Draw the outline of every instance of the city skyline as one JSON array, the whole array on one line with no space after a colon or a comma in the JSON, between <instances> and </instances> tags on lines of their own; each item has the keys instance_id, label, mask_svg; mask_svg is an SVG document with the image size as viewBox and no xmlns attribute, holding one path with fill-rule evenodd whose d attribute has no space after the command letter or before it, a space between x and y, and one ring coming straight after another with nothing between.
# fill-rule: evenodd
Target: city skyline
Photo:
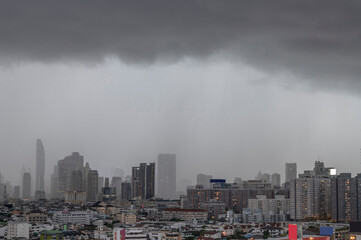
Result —
<instances>
[{"instance_id":1,"label":"city skyline","mask_svg":"<svg viewBox=\"0 0 361 240\"><path fill-rule=\"evenodd\" d=\"M125 0L117 1L81 0L76 1L8 1L1 3L0 12L0 239L98 239L157 240L314 239L361 240L361 32L361 1L265 0L172 0Z\"/></svg>"},{"instance_id":2,"label":"city skyline","mask_svg":"<svg viewBox=\"0 0 361 240\"><path fill-rule=\"evenodd\" d=\"M257 177L243 178L244 179L265 179L266 176L267 182L271 183L274 181L278 181L282 183L287 182L287 176L291 170L291 180L294 176L298 177L299 172L297 170L297 163L285 163L285 173L272 172L268 171L263 172L260 177L261 171L259 170ZM192 186L196 184L199 180L199 175L203 175L209 179L213 176L202 173L196 173L192 179L185 179L191 181L186 181L187 185L180 186L178 180L176 186L176 191L184 192L188 186ZM112 174L106 175L98 175L104 177L113 179L119 177L117 174L121 174L124 175L122 182L126 181L125 175L130 178L132 171L125 171L121 168L116 168ZM45 156L43 144L41 139L37 139L36 150L36 159L38 159L38 155L40 155L40 159L45 160ZM73 152L71 156L65 157L62 161L71 157L72 156L79 156L80 158L77 163L72 163L78 166L72 166L73 169L77 169L84 164L84 157L77 152ZM230 182L238 178L241 180L242 176L219 175L219 178L223 178ZM46 187L45 191L48 195L51 191L51 182L49 181ZM49 180L51 180L53 173L58 170L58 166L55 164L52 175L48 172ZM68 182L74 177L72 176L62 177L68 181L65 184L69 185L72 183ZM31 193L32 196L37 189L36 183L34 187L32 184L31 188L35 187L34 188ZM31 166L28 171L23 169L21 170L31 174ZM16 179L14 182L10 182L14 186L18 185ZM344 171L339 171L336 173L343 172L353 172L347 169ZM89 168L89 164L87 161L84 169ZM160 155L174 155L172 154L158 154L158 160ZM23 184L22 176L18 184ZM35 161L35 170L38 165L38 161ZM273 177L276 177L280 180L273 180ZM316 162L320 160L320 156L318 156L318 160ZM38 178L36 173L34 178ZM0 177L4 178L3 173ZM158 176L156 181L158 185L158 183ZM86 183L84 183L84 188L86 187ZM355 174L351 173L356 176L358 173ZM144 163L140 163L141 166ZM10 179L7 179L8 183ZM336 172L336 168L334 168ZM37 179L33 180L36 181Z\"/></svg>"}]
</instances>

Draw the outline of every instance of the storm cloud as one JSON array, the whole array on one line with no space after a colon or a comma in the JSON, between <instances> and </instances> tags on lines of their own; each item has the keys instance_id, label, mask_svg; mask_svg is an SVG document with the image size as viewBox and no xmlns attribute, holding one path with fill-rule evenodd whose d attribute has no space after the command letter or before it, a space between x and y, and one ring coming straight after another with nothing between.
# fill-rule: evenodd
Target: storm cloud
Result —
<instances>
[{"instance_id":1,"label":"storm cloud","mask_svg":"<svg viewBox=\"0 0 361 240\"><path fill-rule=\"evenodd\" d=\"M125 63L136 64L170 63L189 58L206 60L216 56L231 62L247 64L267 73L285 72L314 87L325 89L342 89L351 90L357 93L361 92L361 82L359 78L361 71L361 17L360 13L361 5L360 1L253 1L92 1L12 1L3 2L0 11L0 62L4 66L22 62L64 63L77 62L88 64L99 63L110 57L116 57Z\"/></svg>"}]
</instances>

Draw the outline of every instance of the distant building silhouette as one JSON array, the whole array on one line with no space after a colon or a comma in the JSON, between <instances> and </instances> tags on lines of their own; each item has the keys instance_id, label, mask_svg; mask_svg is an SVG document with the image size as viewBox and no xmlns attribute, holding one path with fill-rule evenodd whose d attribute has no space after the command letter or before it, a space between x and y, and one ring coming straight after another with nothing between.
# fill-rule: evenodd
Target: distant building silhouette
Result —
<instances>
[{"instance_id":1,"label":"distant building silhouette","mask_svg":"<svg viewBox=\"0 0 361 240\"><path fill-rule=\"evenodd\" d=\"M25 172L23 176L23 184L22 197L23 199L27 199L31 198L31 174L27 172Z\"/></svg>"},{"instance_id":2,"label":"distant building silhouette","mask_svg":"<svg viewBox=\"0 0 361 240\"><path fill-rule=\"evenodd\" d=\"M45 165L45 153L43 144L41 140L39 139L37 139L36 148L36 166L35 185L35 191L44 191L44 183Z\"/></svg>"},{"instance_id":3,"label":"distant building silhouette","mask_svg":"<svg viewBox=\"0 0 361 240\"><path fill-rule=\"evenodd\" d=\"M98 190L98 172L95 170L91 170L88 172L87 181L87 201L91 201L94 202L97 200Z\"/></svg>"},{"instance_id":4,"label":"distant building silhouette","mask_svg":"<svg viewBox=\"0 0 361 240\"><path fill-rule=\"evenodd\" d=\"M139 167L132 167L132 198L136 198L140 196L140 182Z\"/></svg>"},{"instance_id":5,"label":"distant building silhouette","mask_svg":"<svg viewBox=\"0 0 361 240\"><path fill-rule=\"evenodd\" d=\"M158 197L165 199L175 199L176 197L176 155L174 154L159 154L158 157Z\"/></svg>"},{"instance_id":6,"label":"distant building silhouette","mask_svg":"<svg viewBox=\"0 0 361 240\"><path fill-rule=\"evenodd\" d=\"M20 186L14 186L13 198L16 199L20 199Z\"/></svg>"},{"instance_id":7,"label":"distant building silhouette","mask_svg":"<svg viewBox=\"0 0 361 240\"><path fill-rule=\"evenodd\" d=\"M72 155L66 157L62 160L58 160L58 191L63 193L68 190L71 190L72 186L71 179L72 172L78 170L82 168L84 164L84 157L82 156L77 152L73 152Z\"/></svg>"},{"instance_id":8,"label":"distant building silhouette","mask_svg":"<svg viewBox=\"0 0 361 240\"><path fill-rule=\"evenodd\" d=\"M98 178L98 193L100 193L101 192L103 187L104 187L104 177L100 176Z\"/></svg>"},{"instance_id":9,"label":"distant building silhouette","mask_svg":"<svg viewBox=\"0 0 361 240\"><path fill-rule=\"evenodd\" d=\"M210 186L210 180L214 177L211 175L201 174L197 174L197 185L202 185L206 188L209 188Z\"/></svg>"},{"instance_id":10,"label":"distant building silhouette","mask_svg":"<svg viewBox=\"0 0 361 240\"><path fill-rule=\"evenodd\" d=\"M73 171L71 175L71 188L70 190L81 192L86 190L86 187L84 185L84 180L85 176L83 176L83 174L81 170L75 170L77 171Z\"/></svg>"},{"instance_id":11,"label":"distant building silhouette","mask_svg":"<svg viewBox=\"0 0 361 240\"><path fill-rule=\"evenodd\" d=\"M121 192L122 178L120 177L112 177L111 184L110 186L116 189L116 195L118 199L119 197L119 200L121 196Z\"/></svg>"},{"instance_id":12,"label":"distant building silhouette","mask_svg":"<svg viewBox=\"0 0 361 240\"><path fill-rule=\"evenodd\" d=\"M297 177L297 164L295 163L286 163L285 166L285 182L289 182L293 179L296 179Z\"/></svg>"},{"instance_id":13,"label":"distant building silhouette","mask_svg":"<svg viewBox=\"0 0 361 240\"><path fill-rule=\"evenodd\" d=\"M281 178L280 174L276 173L273 173L271 176L271 183L272 187L280 187L281 185Z\"/></svg>"},{"instance_id":14,"label":"distant building silhouette","mask_svg":"<svg viewBox=\"0 0 361 240\"><path fill-rule=\"evenodd\" d=\"M124 200L130 200L132 199L131 190L131 186L132 186L130 182L123 182L121 186L121 199Z\"/></svg>"},{"instance_id":15,"label":"distant building silhouette","mask_svg":"<svg viewBox=\"0 0 361 240\"><path fill-rule=\"evenodd\" d=\"M50 182L51 186L50 186L51 188L51 198L57 198L59 197L58 192L58 166L56 165L54 165L54 170L52 174L51 175L51 184Z\"/></svg>"},{"instance_id":16,"label":"distant building silhouette","mask_svg":"<svg viewBox=\"0 0 361 240\"><path fill-rule=\"evenodd\" d=\"M104 187L110 187L109 180L109 179L107 176L105 179Z\"/></svg>"}]
</instances>

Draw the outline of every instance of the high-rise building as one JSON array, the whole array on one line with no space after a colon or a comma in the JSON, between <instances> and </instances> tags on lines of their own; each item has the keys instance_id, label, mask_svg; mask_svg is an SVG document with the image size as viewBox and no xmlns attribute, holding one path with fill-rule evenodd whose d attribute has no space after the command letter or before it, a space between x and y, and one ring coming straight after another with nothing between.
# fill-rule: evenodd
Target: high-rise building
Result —
<instances>
[{"instance_id":1,"label":"high-rise building","mask_svg":"<svg viewBox=\"0 0 361 240\"><path fill-rule=\"evenodd\" d=\"M35 185L35 191L44 191L44 184L45 164L45 156L44 147L42 141L39 139L37 139L36 148L36 173L35 180L36 178Z\"/></svg>"},{"instance_id":2,"label":"high-rise building","mask_svg":"<svg viewBox=\"0 0 361 240\"><path fill-rule=\"evenodd\" d=\"M174 154L159 154L158 157L158 183L157 187L158 191L158 197L165 199L175 199L176 197L176 155Z\"/></svg>"},{"instance_id":3,"label":"high-rise building","mask_svg":"<svg viewBox=\"0 0 361 240\"><path fill-rule=\"evenodd\" d=\"M56 165L54 165L54 171L51 175L51 198L56 198L60 197L58 195L58 166Z\"/></svg>"},{"instance_id":4,"label":"high-rise building","mask_svg":"<svg viewBox=\"0 0 361 240\"><path fill-rule=\"evenodd\" d=\"M100 176L98 178L98 193L100 193L101 192L103 187L104 187L104 177Z\"/></svg>"},{"instance_id":5,"label":"high-rise building","mask_svg":"<svg viewBox=\"0 0 361 240\"><path fill-rule=\"evenodd\" d=\"M86 191L86 189L84 185L84 179L83 174L81 170L75 170L77 171L73 171L71 175L71 191L77 191L79 192Z\"/></svg>"},{"instance_id":6,"label":"high-rise building","mask_svg":"<svg viewBox=\"0 0 361 240\"><path fill-rule=\"evenodd\" d=\"M139 171L139 167L132 167L132 198L136 198L140 196L141 195L140 190L140 180Z\"/></svg>"},{"instance_id":7,"label":"high-rise building","mask_svg":"<svg viewBox=\"0 0 361 240\"><path fill-rule=\"evenodd\" d=\"M155 187L155 163L151 163L148 165L145 163L141 163L139 167L133 167L132 170L132 197L134 198L149 199L154 197Z\"/></svg>"},{"instance_id":8,"label":"high-rise building","mask_svg":"<svg viewBox=\"0 0 361 240\"><path fill-rule=\"evenodd\" d=\"M14 186L13 198L16 199L20 199L20 186Z\"/></svg>"},{"instance_id":9,"label":"high-rise building","mask_svg":"<svg viewBox=\"0 0 361 240\"><path fill-rule=\"evenodd\" d=\"M358 178L352 178L350 173L342 173L336 177L333 177L331 181L331 188L332 210L332 219L336 221L345 221L358 220L358 193L357 195L358 189Z\"/></svg>"},{"instance_id":10,"label":"high-rise building","mask_svg":"<svg viewBox=\"0 0 361 240\"><path fill-rule=\"evenodd\" d=\"M72 190L71 177L72 172L83 168L84 164L84 157L82 156L77 152L73 152L72 155L66 157L62 160L58 160L58 192L62 192L63 193L66 191Z\"/></svg>"},{"instance_id":11,"label":"high-rise building","mask_svg":"<svg viewBox=\"0 0 361 240\"><path fill-rule=\"evenodd\" d=\"M6 185L4 183L0 183L0 203L4 203L2 202L6 201L7 197L6 190Z\"/></svg>"},{"instance_id":12,"label":"high-rise building","mask_svg":"<svg viewBox=\"0 0 361 240\"><path fill-rule=\"evenodd\" d=\"M279 187L281 184L281 178L280 174L276 173L273 173L271 177L271 183L272 187Z\"/></svg>"},{"instance_id":13,"label":"high-rise building","mask_svg":"<svg viewBox=\"0 0 361 240\"><path fill-rule=\"evenodd\" d=\"M297 164L295 163L286 163L285 166L285 182L289 182L293 179L296 179L297 177Z\"/></svg>"},{"instance_id":14,"label":"high-rise building","mask_svg":"<svg viewBox=\"0 0 361 240\"><path fill-rule=\"evenodd\" d=\"M201 174L197 174L197 185L203 185L205 189L210 187L210 180L214 177L211 175Z\"/></svg>"},{"instance_id":15,"label":"high-rise building","mask_svg":"<svg viewBox=\"0 0 361 240\"><path fill-rule=\"evenodd\" d=\"M155 163L151 163L148 165L145 163L141 163L139 168L139 172L140 186L140 195L142 199L149 199L154 197L155 189Z\"/></svg>"},{"instance_id":16,"label":"high-rise building","mask_svg":"<svg viewBox=\"0 0 361 240\"><path fill-rule=\"evenodd\" d=\"M105 179L104 187L110 187L109 180L109 179L107 176Z\"/></svg>"},{"instance_id":17,"label":"high-rise building","mask_svg":"<svg viewBox=\"0 0 361 240\"><path fill-rule=\"evenodd\" d=\"M111 187L116 189L116 194L117 198L121 199L120 198L121 196L121 192L122 178L120 177L112 177L111 183L110 185Z\"/></svg>"},{"instance_id":18,"label":"high-rise building","mask_svg":"<svg viewBox=\"0 0 361 240\"><path fill-rule=\"evenodd\" d=\"M291 179L290 186L290 218L294 220L302 220L306 218L321 218L326 219L331 217L332 208L331 193L331 177L329 169L334 169L332 168L326 168L324 167L320 168L318 167L324 164L316 160L314 170L306 170L303 174L299 174L299 178Z\"/></svg>"},{"instance_id":19,"label":"high-rise building","mask_svg":"<svg viewBox=\"0 0 361 240\"><path fill-rule=\"evenodd\" d=\"M97 200L98 190L98 174L97 170L91 170L88 172L87 183L87 200L90 201L94 202Z\"/></svg>"},{"instance_id":20,"label":"high-rise building","mask_svg":"<svg viewBox=\"0 0 361 240\"><path fill-rule=\"evenodd\" d=\"M131 190L131 183L129 182L123 182L121 186L121 199L124 200L130 200L132 199Z\"/></svg>"},{"instance_id":21,"label":"high-rise building","mask_svg":"<svg viewBox=\"0 0 361 240\"><path fill-rule=\"evenodd\" d=\"M22 197L24 199L29 199L31 196L31 174L27 172L25 172L23 176L23 182L22 180L23 184Z\"/></svg>"}]
</instances>

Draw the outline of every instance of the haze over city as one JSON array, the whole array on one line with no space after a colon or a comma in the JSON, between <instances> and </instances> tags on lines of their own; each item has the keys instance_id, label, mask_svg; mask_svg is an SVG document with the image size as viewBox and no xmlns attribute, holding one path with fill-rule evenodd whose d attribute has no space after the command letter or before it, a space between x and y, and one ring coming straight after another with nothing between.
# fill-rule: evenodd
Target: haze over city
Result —
<instances>
[{"instance_id":1,"label":"haze over city","mask_svg":"<svg viewBox=\"0 0 361 240\"><path fill-rule=\"evenodd\" d=\"M96 1L78 2L66 1L62 4L51 1L22 2L8 1L0 9L1 22L0 31L0 159L2 175L13 184L20 184L22 166L35 172L35 139L42 139L45 150L45 187L49 188L50 176L56 163L73 152L79 152L93 169L97 169L101 176L112 176L114 168L122 168L128 176L132 167L142 162L156 162L159 153L174 153L177 157L177 188L184 191L186 186L196 184L196 173L203 173L233 181L234 177L253 180L259 171L280 174L284 180L284 163L296 161L299 171L312 168L314 161L320 159L340 172L359 173L361 168L360 149L361 145L360 70L360 3L354 1L344 2L340 7L337 1L281 1L256 3L252 1L231 1L224 3L213 1L145 1L140 4L129 1L111 1L104 5Z\"/></svg>"}]
</instances>

